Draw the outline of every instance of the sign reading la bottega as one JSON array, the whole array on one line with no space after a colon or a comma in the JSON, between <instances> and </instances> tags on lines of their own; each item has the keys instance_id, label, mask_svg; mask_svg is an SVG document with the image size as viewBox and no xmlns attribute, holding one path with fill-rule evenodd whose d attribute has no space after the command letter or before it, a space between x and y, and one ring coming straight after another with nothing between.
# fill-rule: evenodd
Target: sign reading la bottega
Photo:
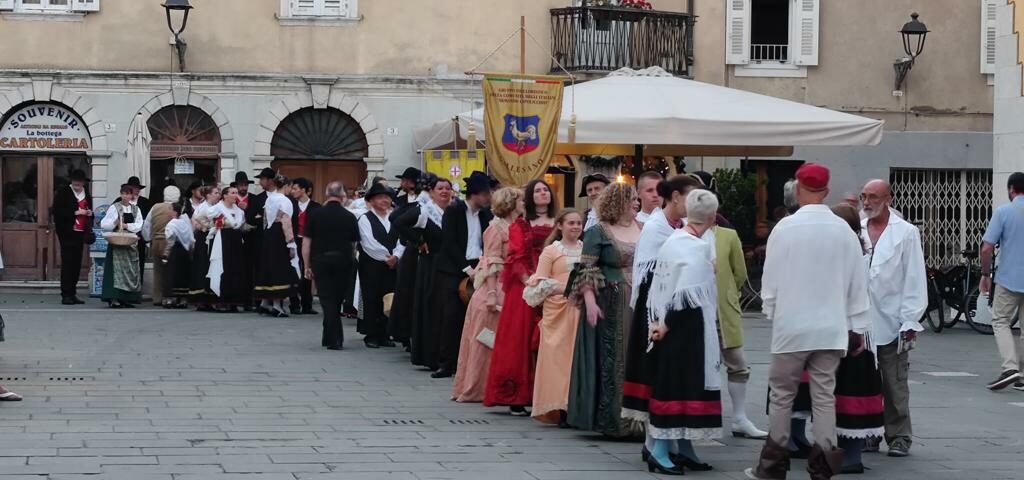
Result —
<instances>
[{"instance_id":1,"label":"sign reading la bottega","mask_svg":"<svg viewBox=\"0 0 1024 480\"><path fill-rule=\"evenodd\" d=\"M0 150L39 150L86 151L91 149L91 137L81 118L63 106L52 104L34 104L22 108L8 115L0 128Z\"/></svg>"}]
</instances>

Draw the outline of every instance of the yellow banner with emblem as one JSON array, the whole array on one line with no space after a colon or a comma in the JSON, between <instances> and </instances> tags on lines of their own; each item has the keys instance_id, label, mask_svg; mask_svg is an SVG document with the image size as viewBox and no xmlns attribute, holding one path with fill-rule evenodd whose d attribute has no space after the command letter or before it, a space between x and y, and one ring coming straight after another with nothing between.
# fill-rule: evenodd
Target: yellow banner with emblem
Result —
<instances>
[{"instance_id":1,"label":"yellow banner with emblem","mask_svg":"<svg viewBox=\"0 0 1024 480\"><path fill-rule=\"evenodd\" d=\"M441 178L447 178L462 191L464 190L463 179L469 177L473 171L486 172L484 151L452 150L422 150L422 158L425 171L432 173Z\"/></svg>"},{"instance_id":2,"label":"yellow banner with emblem","mask_svg":"<svg viewBox=\"0 0 1024 480\"><path fill-rule=\"evenodd\" d=\"M505 186L519 186L544 175L555 151L563 94L563 79L554 76L487 74L483 82L485 113L484 123L487 155L493 175Z\"/></svg>"}]
</instances>

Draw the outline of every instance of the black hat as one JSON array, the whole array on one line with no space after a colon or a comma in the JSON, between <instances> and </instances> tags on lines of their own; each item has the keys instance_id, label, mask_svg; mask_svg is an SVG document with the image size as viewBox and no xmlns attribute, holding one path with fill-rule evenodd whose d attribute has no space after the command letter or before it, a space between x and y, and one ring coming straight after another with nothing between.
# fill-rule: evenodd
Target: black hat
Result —
<instances>
[{"instance_id":1,"label":"black hat","mask_svg":"<svg viewBox=\"0 0 1024 480\"><path fill-rule=\"evenodd\" d=\"M260 172L255 178L264 178L273 179L278 175L273 169L269 168L263 168Z\"/></svg>"},{"instance_id":2,"label":"black hat","mask_svg":"<svg viewBox=\"0 0 1024 480\"><path fill-rule=\"evenodd\" d=\"M467 195L475 194L489 191L493 186L490 177L485 173L478 171L473 171L469 177L463 179L466 184L467 190L466 189Z\"/></svg>"},{"instance_id":3,"label":"black hat","mask_svg":"<svg viewBox=\"0 0 1024 480\"><path fill-rule=\"evenodd\" d=\"M706 189L715 193L716 189L716 183L714 179L713 175L705 171L697 171L692 174L700 179Z\"/></svg>"},{"instance_id":4,"label":"black hat","mask_svg":"<svg viewBox=\"0 0 1024 480\"><path fill-rule=\"evenodd\" d=\"M196 180L189 184L187 191L190 193L199 188L203 186L203 182L200 180Z\"/></svg>"},{"instance_id":5,"label":"black hat","mask_svg":"<svg viewBox=\"0 0 1024 480\"><path fill-rule=\"evenodd\" d=\"M247 173L243 171L238 171L235 176L234 185L247 184L252 184L255 182L248 178Z\"/></svg>"},{"instance_id":6,"label":"black hat","mask_svg":"<svg viewBox=\"0 0 1024 480\"><path fill-rule=\"evenodd\" d=\"M145 185L142 185L139 178L136 176L131 176L125 185L127 185L136 188L141 189L145 188Z\"/></svg>"},{"instance_id":7,"label":"black hat","mask_svg":"<svg viewBox=\"0 0 1024 480\"><path fill-rule=\"evenodd\" d=\"M84 171L79 169L75 169L70 172L69 177L69 181L75 181L88 182L89 180Z\"/></svg>"},{"instance_id":8,"label":"black hat","mask_svg":"<svg viewBox=\"0 0 1024 480\"><path fill-rule=\"evenodd\" d=\"M387 195L394 200L394 191L390 188L380 183L373 183L363 197L365 200L369 201L373 197L379 195Z\"/></svg>"},{"instance_id":9,"label":"black hat","mask_svg":"<svg viewBox=\"0 0 1024 480\"><path fill-rule=\"evenodd\" d=\"M578 197L583 198L587 196L586 192L586 188L588 184L595 182L601 182L608 186L611 182L605 175L598 173L594 174L586 175L583 179L581 183L581 191Z\"/></svg>"},{"instance_id":10,"label":"black hat","mask_svg":"<svg viewBox=\"0 0 1024 480\"><path fill-rule=\"evenodd\" d=\"M421 173L419 169L412 167L408 167L403 173L403 174L396 177L398 179L406 179L413 180L415 181L420 179Z\"/></svg>"}]
</instances>

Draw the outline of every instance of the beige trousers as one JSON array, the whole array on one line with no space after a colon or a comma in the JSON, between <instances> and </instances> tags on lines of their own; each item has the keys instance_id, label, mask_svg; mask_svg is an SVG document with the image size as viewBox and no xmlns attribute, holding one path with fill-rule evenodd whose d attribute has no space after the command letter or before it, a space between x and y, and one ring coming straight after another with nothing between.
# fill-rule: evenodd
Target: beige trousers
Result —
<instances>
[{"instance_id":1,"label":"beige trousers","mask_svg":"<svg viewBox=\"0 0 1024 480\"><path fill-rule=\"evenodd\" d=\"M742 346L721 350L721 358L722 362L726 368L727 374L728 382L733 383L747 383L750 375L750 370L746 363L743 348Z\"/></svg>"},{"instance_id":2,"label":"beige trousers","mask_svg":"<svg viewBox=\"0 0 1024 480\"><path fill-rule=\"evenodd\" d=\"M996 285L993 294L992 317L992 325L997 345L1002 361L1002 371L1015 370L1020 371L1021 363L1018 356L1017 342L1014 338L1010 324L1015 313L1023 324L1024 322L1024 293L1013 292L1000 285Z\"/></svg>"},{"instance_id":3,"label":"beige trousers","mask_svg":"<svg viewBox=\"0 0 1024 480\"><path fill-rule=\"evenodd\" d=\"M801 374L806 369L809 373L813 415L812 429L815 443L827 452L836 446L836 421L834 392L836 384L836 371L844 352L837 350L812 351L772 354L769 381L770 388L769 405L770 439L779 445L787 445L790 435L792 408L799 386Z\"/></svg>"}]
</instances>

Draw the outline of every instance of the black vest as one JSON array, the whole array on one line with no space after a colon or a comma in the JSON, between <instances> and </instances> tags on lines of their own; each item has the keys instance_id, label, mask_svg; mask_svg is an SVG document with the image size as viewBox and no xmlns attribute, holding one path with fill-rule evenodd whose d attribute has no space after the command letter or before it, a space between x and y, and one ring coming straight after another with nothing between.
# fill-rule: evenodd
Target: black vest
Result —
<instances>
[{"instance_id":1,"label":"black vest","mask_svg":"<svg viewBox=\"0 0 1024 480\"><path fill-rule=\"evenodd\" d=\"M371 227L372 234L376 241L387 249L390 254L393 254L397 244L397 235L391 235L385 228L383 224L373 211L363 214L367 217ZM363 256L370 258L363 249L362 244L360 244L360 250ZM395 227L392 224L392 229Z\"/></svg>"}]
</instances>

